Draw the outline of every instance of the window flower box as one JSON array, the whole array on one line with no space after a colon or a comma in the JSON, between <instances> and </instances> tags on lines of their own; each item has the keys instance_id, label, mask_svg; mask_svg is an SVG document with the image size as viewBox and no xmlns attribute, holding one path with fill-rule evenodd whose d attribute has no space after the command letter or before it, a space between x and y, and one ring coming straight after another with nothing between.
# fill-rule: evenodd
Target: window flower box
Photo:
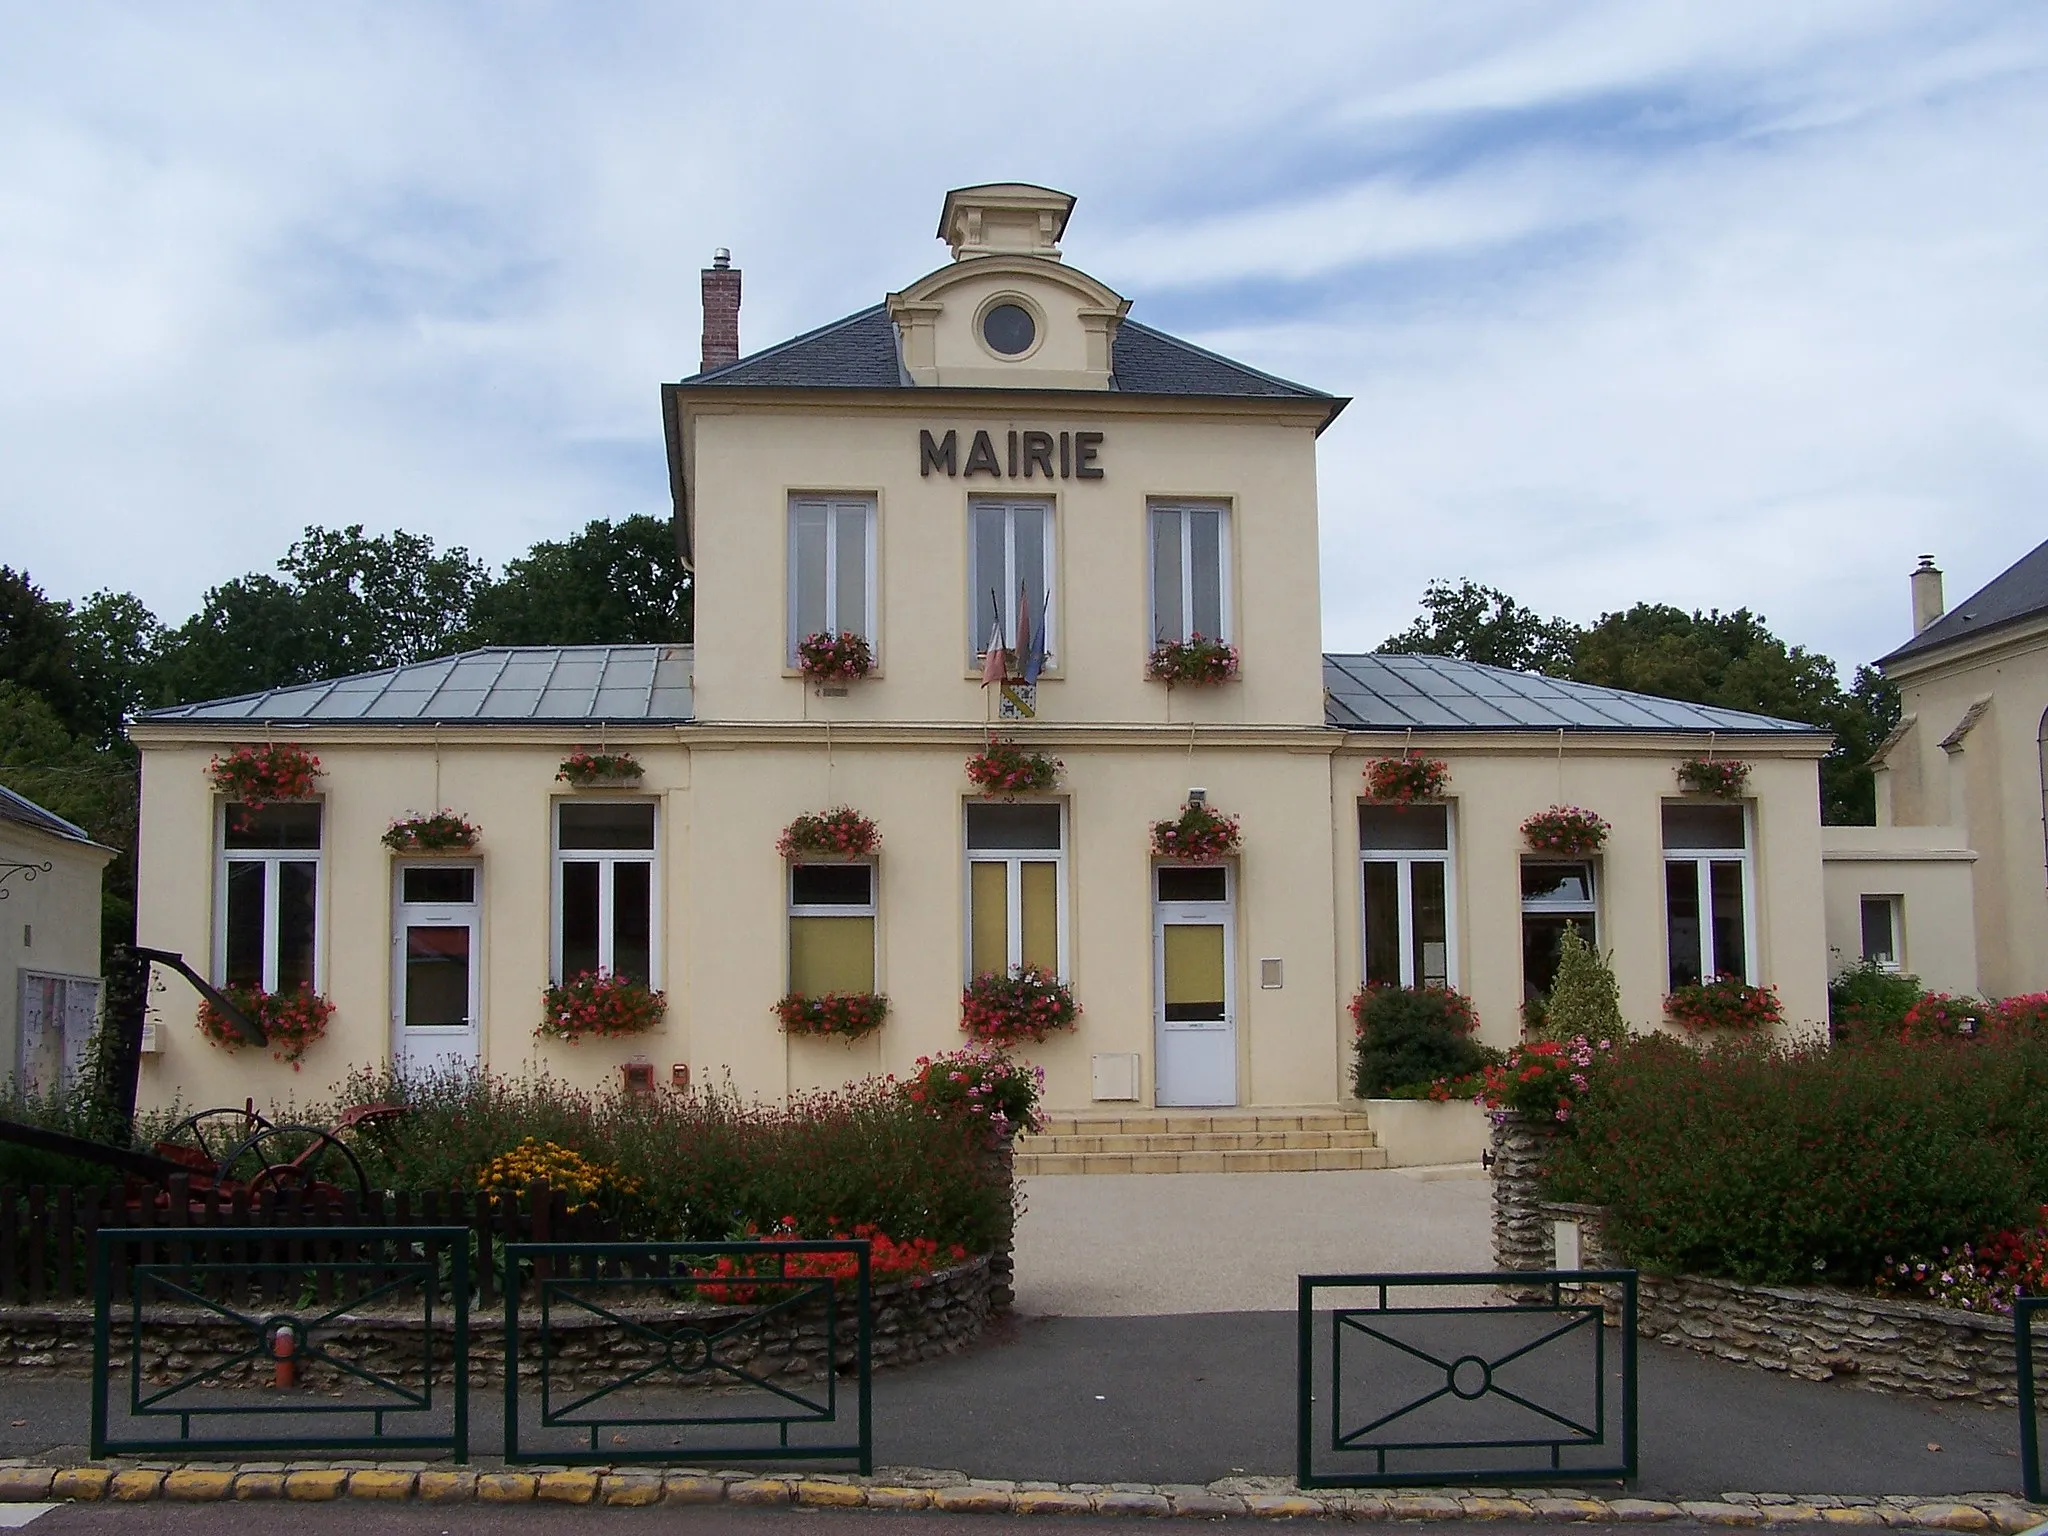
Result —
<instances>
[{"instance_id":1,"label":"window flower box","mask_svg":"<svg viewBox=\"0 0 2048 1536\"><path fill-rule=\"evenodd\" d=\"M1775 1026L1783 1021L1782 1005L1773 986L1754 987L1732 975L1721 975L1710 981L1680 987L1664 999L1666 1016L1690 1032L1744 1031Z\"/></svg>"},{"instance_id":2,"label":"window flower box","mask_svg":"<svg viewBox=\"0 0 2048 1536\"><path fill-rule=\"evenodd\" d=\"M1240 660L1237 648L1222 641L1208 638L1197 633L1185 641L1163 641L1151 652L1146 665L1146 678L1172 687L1183 684L1200 686L1219 684L1233 680L1239 674Z\"/></svg>"},{"instance_id":3,"label":"window flower box","mask_svg":"<svg viewBox=\"0 0 2048 1536\"><path fill-rule=\"evenodd\" d=\"M1687 758L1678 765L1676 771L1679 782L1686 791L1730 800L1739 798L1747 787L1750 765L1740 760Z\"/></svg>"},{"instance_id":4,"label":"window flower box","mask_svg":"<svg viewBox=\"0 0 2048 1536\"><path fill-rule=\"evenodd\" d=\"M585 1037L616 1038L645 1032L659 1026L665 1016L665 993L613 972L583 972L567 982L545 988L542 1020L535 1035L563 1039L572 1044Z\"/></svg>"},{"instance_id":5,"label":"window flower box","mask_svg":"<svg viewBox=\"0 0 2048 1536\"><path fill-rule=\"evenodd\" d=\"M397 854L425 854L467 851L474 848L480 837L480 829L455 812L443 810L427 816L416 815L395 820L381 837L385 845Z\"/></svg>"},{"instance_id":6,"label":"window flower box","mask_svg":"<svg viewBox=\"0 0 2048 1536\"><path fill-rule=\"evenodd\" d=\"M818 997L792 992L779 1000L772 1008L786 1033L793 1035L836 1036L851 1040L870 1034L881 1027L889 1010L889 999L882 994L829 992Z\"/></svg>"},{"instance_id":7,"label":"window flower box","mask_svg":"<svg viewBox=\"0 0 2048 1536\"><path fill-rule=\"evenodd\" d=\"M1188 802L1178 818L1155 821L1151 827L1151 850L1154 857L1180 863L1206 864L1237 855L1241 846L1239 817L1219 813L1204 804Z\"/></svg>"},{"instance_id":8,"label":"window flower box","mask_svg":"<svg viewBox=\"0 0 2048 1536\"><path fill-rule=\"evenodd\" d=\"M1599 850L1604 844L1611 829L1610 824L1596 813L1576 806L1556 805L1532 815L1522 823L1521 831L1530 848L1542 853L1571 858L1585 857Z\"/></svg>"},{"instance_id":9,"label":"window flower box","mask_svg":"<svg viewBox=\"0 0 2048 1536\"><path fill-rule=\"evenodd\" d=\"M220 989L229 1002L263 1029L274 1058L292 1065L296 1072L306 1051L324 1036L335 1005L305 986L272 994L259 988L227 987ZM199 1029L215 1045L234 1051L247 1043L235 1032L224 1015L210 1001L202 998L198 1012Z\"/></svg>"},{"instance_id":10,"label":"window flower box","mask_svg":"<svg viewBox=\"0 0 2048 1536\"><path fill-rule=\"evenodd\" d=\"M1000 1047L1028 1040L1041 1043L1054 1031L1074 1029L1082 1010L1069 987L1056 976L1036 966L1018 965L1005 974L986 972L976 976L962 992L962 1030L977 1039Z\"/></svg>"},{"instance_id":11,"label":"window flower box","mask_svg":"<svg viewBox=\"0 0 2048 1536\"><path fill-rule=\"evenodd\" d=\"M321 772L318 757L291 742L237 747L224 757L214 757L207 770L212 785L231 799L253 809L276 803L309 798L314 792L316 779Z\"/></svg>"},{"instance_id":12,"label":"window flower box","mask_svg":"<svg viewBox=\"0 0 2048 1536\"><path fill-rule=\"evenodd\" d=\"M858 633L843 630L837 632L821 631L803 637L797 644L798 670L811 682L841 684L859 681L867 677L874 668L874 656L868 641Z\"/></svg>"},{"instance_id":13,"label":"window flower box","mask_svg":"<svg viewBox=\"0 0 2048 1536\"><path fill-rule=\"evenodd\" d=\"M1402 804L1441 799L1448 784L1450 770L1445 762L1434 758L1405 756L1400 758L1379 758L1367 763L1364 775L1368 795L1372 800Z\"/></svg>"},{"instance_id":14,"label":"window flower box","mask_svg":"<svg viewBox=\"0 0 2048 1536\"><path fill-rule=\"evenodd\" d=\"M630 753L594 753L579 749L561 762L556 778L574 788L598 788L635 786L641 781L644 770Z\"/></svg>"},{"instance_id":15,"label":"window flower box","mask_svg":"<svg viewBox=\"0 0 2048 1536\"><path fill-rule=\"evenodd\" d=\"M1014 742L991 737L981 752L966 760L966 774L983 795L1012 797L1020 793L1043 793L1054 789L1063 762L1046 754L1026 751Z\"/></svg>"},{"instance_id":16,"label":"window flower box","mask_svg":"<svg viewBox=\"0 0 2048 1536\"><path fill-rule=\"evenodd\" d=\"M805 813L797 817L783 830L776 844L778 853L786 860L798 862L832 859L851 861L873 855L881 846L881 835L874 821L850 807L842 805L822 813Z\"/></svg>"}]
</instances>

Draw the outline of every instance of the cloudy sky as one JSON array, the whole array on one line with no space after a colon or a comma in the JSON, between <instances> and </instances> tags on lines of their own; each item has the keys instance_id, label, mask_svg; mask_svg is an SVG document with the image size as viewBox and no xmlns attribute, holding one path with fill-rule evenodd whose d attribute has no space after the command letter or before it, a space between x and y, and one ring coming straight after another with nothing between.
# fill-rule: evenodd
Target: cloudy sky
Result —
<instances>
[{"instance_id":1,"label":"cloudy sky","mask_svg":"<svg viewBox=\"0 0 2048 1536\"><path fill-rule=\"evenodd\" d=\"M497 562L594 518L667 510L656 384L695 369L698 269L724 244L745 271L748 350L869 304L945 259L931 232L947 186L1010 178L1078 193L1066 256L1134 299L1134 316L1357 402L1322 440L1324 629L1331 648L1367 648L1407 622L1427 579L1469 575L1578 620L1638 600L1761 610L1784 635L1853 663L1903 640L1912 559L1935 551L1957 599L2048 535L2048 14L2040 3L1393 3L767 4L0 4L0 562L27 567L54 597L125 587L175 621L216 581L269 565L304 524L410 528Z\"/></svg>"}]
</instances>

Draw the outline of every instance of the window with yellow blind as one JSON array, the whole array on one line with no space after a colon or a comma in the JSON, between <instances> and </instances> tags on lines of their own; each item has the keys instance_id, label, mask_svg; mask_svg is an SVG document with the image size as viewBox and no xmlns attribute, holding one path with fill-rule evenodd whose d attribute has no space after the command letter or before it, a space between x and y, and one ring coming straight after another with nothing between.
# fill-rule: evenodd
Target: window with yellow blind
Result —
<instances>
[{"instance_id":1,"label":"window with yellow blind","mask_svg":"<svg viewBox=\"0 0 2048 1536\"><path fill-rule=\"evenodd\" d=\"M1042 803L969 804L965 809L968 868L968 975L1005 974L1021 965L1032 965L1056 975L1064 975L1065 892L1062 806Z\"/></svg>"},{"instance_id":2,"label":"window with yellow blind","mask_svg":"<svg viewBox=\"0 0 2048 1536\"><path fill-rule=\"evenodd\" d=\"M790 924L789 991L811 998L833 993L873 993L876 989L875 867L866 863L796 864L789 869Z\"/></svg>"}]
</instances>

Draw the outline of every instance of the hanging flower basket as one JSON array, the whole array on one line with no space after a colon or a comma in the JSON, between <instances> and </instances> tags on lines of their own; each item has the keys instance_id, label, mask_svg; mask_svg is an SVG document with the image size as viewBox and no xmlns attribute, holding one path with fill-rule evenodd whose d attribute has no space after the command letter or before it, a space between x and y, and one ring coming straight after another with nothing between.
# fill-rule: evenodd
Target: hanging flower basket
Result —
<instances>
[{"instance_id":1,"label":"hanging flower basket","mask_svg":"<svg viewBox=\"0 0 2048 1536\"><path fill-rule=\"evenodd\" d=\"M236 747L224 757L213 757L207 773L215 788L246 807L257 808L270 804L308 798L314 793L314 781L321 772L318 757L291 743Z\"/></svg>"},{"instance_id":2,"label":"hanging flower basket","mask_svg":"<svg viewBox=\"0 0 2048 1536\"><path fill-rule=\"evenodd\" d=\"M1448 785L1449 769L1445 762L1434 758L1405 756L1400 758L1377 758L1367 764L1364 774L1368 794L1373 800L1403 804L1440 799Z\"/></svg>"},{"instance_id":3,"label":"hanging flower basket","mask_svg":"<svg viewBox=\"0 0 2048 1536\"><path fill-rule=\"evenodd\" d=\"M545 988L542 1020L535 1035L563 1039L573 1044L585 1037L615 1038L641 1033L657 1027L665 1016L665 993L611 972L583 972L567 982Z\"/></svg>"},{"instance_id":4,"label":"hanging flower basket","mask_svg":"<svg viewBox=\"0 0 2048 1536\"><path fill-rule=\"evenodd\" d=\"M561 762L556 778L575 788L608 787L637 784L645 771L630 753L594 753L580 749Z\"/></svg>"},{"instance_id":5,"label":"hanging flower basket","mask_svg":"<svg viewBox=\"0 0 2048 1536\"><path fill-rule=\"evenodd\" d=\"M396 853L411 854L465 851L474 848L480 837L480 829L455 812L443 810L427 816L415 815L394 821L382 836L383 843Z\"/></svg>"},{"instance_id":6,"label":"hanging flower basket","mask_svg":"<svg viewBox=\"0 0 2048 1536\"><path fill-rule=\"evenodd\" d=\"M1238 854L1240 846L1239 817L1219 813L1202 804L1189 802L1177 818L1155 821L1151 828L1151 850L1154 857L1183 863L1211 863Z\"/></svg>"},{"instance_id":7,"label":"hanging flower basket","mask_svg":"<svg viewBox=\"0 0 2048 1536\"><path fill-rule=\"evenodd\" d=\"M1538 852L1565 857L1586 857L1603 846L1611 829L1610 824L1596 813L1576 806L1557 805L1531 815L1522 825L1521 831L1529 846Z\"/></svg>"},{"instance_id":8,"label":"hanging flower basket","mask_svg":"<svg viewBox=\"0 0 2048 1536\"><path fill-rule=\"evenodd\" d=\"M1018 965L1005 975L989 971L975 977L962 993L962 1028L968 1035L1001 1047L1024 1041L1043 1042L1053 1031L1074 1029L1082 1011L1070 988L1053 974L1036 966Z\"/></svg>"},{"instance_id":9,"label":"hanging flower basket","mask_svg":"<svg viewBox=\"0 0 2048 1536\"><path fill-rule=\"evenodd\" d=\"M868 642L862 635L849 631L813 633L802 638L797 645L798 668L805 678L817 683L848 683L865 679L874 668L874 655Z\"/></svg>"},{"instance_id":10,"label":"hanging flower basket","mask_svg":"<svg viewBox=\"0 0 2048 1536\"><path fill-rule=\"evenodd\" d=\"M778 853L786 860L800 862L821 859L855 860L875 854L881 844L881 836L875 822L850 807L842 805L822 813L805 813L797 817L783 830L776 844Z\"/></svg>"},{"instance_id":11,"label":"hanging flower basket","mask_svg":"<svg viewBox=\"0 0 2048 1536\"><path fill-rule=\"evenodd\" d=\"M1681 785L1690 792L1726 799L1739 798L1746 789L1750 767L1748 763L1738 760L1689 758L1679 764L1676 771Z\"/></svg>"},{"instance_id":12,"label":"hanging flower basket","mask_svg":"<svg viewBox=\"0 0 2048 1536\"><path fill-rule=\"evenodd\" d=\"M1042 753L1025 751L1014 742L991 737L982 751L966 760L967 776L986 797L1000 796L1011 797L1021 793L1043 793L1054 789L1063 761Z\"/></svg>"},{"instance_id":13,"label":"hanging flower basket","mask_svg":"<svg viewBox=\"0 0 2048 1536\"><path fill-rule=\"evenodd\" d=\"M832 992L819 996L790 993L778 1001L772 1008L786 1033L793 1035L836 1036L851 1040L860 1038L881 1028L889 1009L889 999L881 994Z\"/></svg>"},{"instance_id":14,"label":"hanging flower basket","mask_svg":"<svg viewBox=\"0 0 2048 1536\"><path fill-rule=\"evenodd\" d=\"M1734 976L1724 975L1707 982L1680 987L1665 998L1665 1012L1671 1020L1691 1032L1744 1031L1775 1026L1783 1021L1782 1005L1773 986L1753 987Z\"/></svg>"},{"instance_id":15,"label":"hanging flower basket","mask_svg":"<svg viewBox=\"0 0 2048 1536\"><path fill-rule=\"evenodd\" d=\"M296 1072L305 1051L323 1037L335 1006L306 986L272 994L258 988L222 987L223 994L243 1015L262 1026L275 1059L291 1064ZM197 1020L202 1033L215 1045L235 1051L247 1044L212 1003L202 997Z\"/></svg>"},{"instance_id":16,"label":"hanging flower basket","mask_svg":"<svg viewBox=\"0 0 2048 1536\"><path fill-rule=\"evenodd\" d=\"M1195 634L1185 641L1163 641L1151 652L1146 665L1147 679L1169 685L1208 685L1228 682L1238 675L1240 663L1237 648L1224 642Z\"/></svg>"}]
</instances>

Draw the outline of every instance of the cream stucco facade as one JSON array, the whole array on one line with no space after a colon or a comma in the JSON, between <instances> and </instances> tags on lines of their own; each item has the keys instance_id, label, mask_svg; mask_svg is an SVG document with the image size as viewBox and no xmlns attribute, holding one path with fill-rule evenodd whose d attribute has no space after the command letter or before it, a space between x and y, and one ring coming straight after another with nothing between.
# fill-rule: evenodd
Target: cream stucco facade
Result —
<instances>
[{"instance_id":1,"label":"cream stucco facade","mask_svg":"<svg viewBox=\"0 0 2048 1536\"><path fill-rule=\"evenodd\" d=\"M100 996L101 874L115 852L91 841L80 829L9 792L0 789L0 1010L0 1077L42 1089L52 1089L76 1071L95 1021Z\"/></svg>"},{"instance_id":2,"label":"cream stucco facade","mask_svg":"<svg viewBox=\"0 0 2048 1536\"><path fill-rule=\"evenodd\" d=\"M1337 1104L1349 1095L1350 1000L1367 965L1360 809L1367 761L1415 752L1449 764L1445 809L1399 832L1442 826L1441 846L1379 855L1429 864L1444 896L1439 939L1426 880L1375 912L1412 958L1472 996L1490 1043L1519 1039L1524 986L1524 817L1559 802L1591 806L1614 825L1590 872L1589 910L1635 1022L1655 1024L1672 974L1668 810L1685 806L1673 769L1690 755L1740 756L1753 766L1735 816L1721 953L1779 991L1793 1030L1823 1028L1826 973L1814 731L1462 666L1431 682L1348 658L1372 686L1339 708L1320 637L1315 440L1345 403L1230 364L1129 322L1128 302L1058 258L1069 199L1034 187L957 191L941 226L957 258L861 316L664 390L680 535L697 575L695 648L631 657L633 666L688 668L689 710L664 714L600 686L580 708L497 705L504 668L548 669L528 653L490 653L348 684L158 712L134 727L144 758L139 907L142 942L222 964L230 851L207 764L237 743L289 739L320 755L318 844L276 856L313 868L312 978L337 1011L302 1070L208 1044L170 996L144 1093L206 1103L319 1092L350 1067L406 1059L404 870L439 865L474 869L475 1060L500 1071L533 1064L594 1087L634 1060L769 1097L887 1071L961 1044L960 998L975 940L977 806L962 764L994 732L1062 761L1045 843L1020 858L1050 866L1057 965L1085 1010L1078 1029L1021 1052L1046 1068L1048 1100L1067 1109L1113 1093L1161 1103L1161 1062L1187 1046L1169 1026L1166 927L1182 921L1221 930L1223 996L1194 1104ZM564 950L563 805L652 805L648 866L651 978L669 998L661 1029L626 1041L537 1042L540 996ZM884 838L870 878L874 988L891 1000L884 1027L854 1042L786 1037L769 1010L791 985L792 879L774 844L793 816L842 804L874 818ZM1242 849L1194 904L1165 900L1147 831L1196 792L1242 821ZM1242 661L1231 682L1169 688L1146 677L1146 660L1174 603L1217 624ZM978 653L1020 610L1049 646L1028 715L1001 719ZM794 666L793 641L815 606L869 641L877 666L865 680L821 687ZM392 819L440 804L484 829L474 852L451 860L405 860L378 842ZM632 789L570 790L554 775L571 750L631 751L645 772ZM1405 700L1442 686L1459 697L1393 723ZM997 565L1022 595L978 589ZM561 665L621 665L567 651Z\"/></svg>"}]
</instances>

